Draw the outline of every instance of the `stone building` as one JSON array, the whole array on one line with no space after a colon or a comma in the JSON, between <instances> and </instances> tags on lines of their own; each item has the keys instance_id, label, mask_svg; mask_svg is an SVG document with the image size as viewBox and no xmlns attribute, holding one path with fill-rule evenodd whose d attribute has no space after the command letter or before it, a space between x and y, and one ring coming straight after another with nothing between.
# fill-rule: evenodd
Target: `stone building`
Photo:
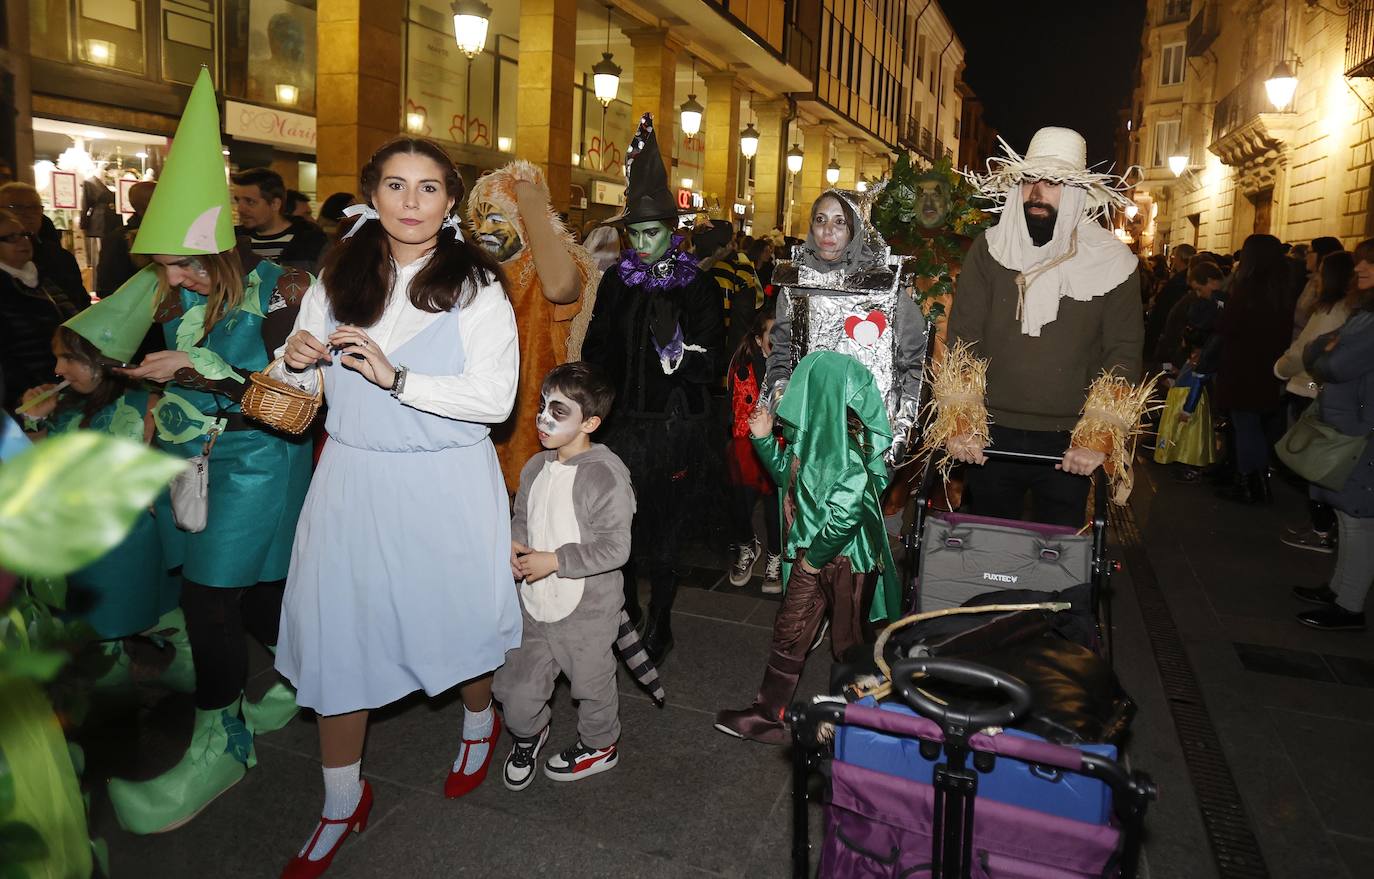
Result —
<instances>
[{"instance_id":1,"label":"stone building","mask_svg":"<svg viewBox=\"0 0 1374 879\"><path fill-rule=\"evenodd\" d=\"M1336 235L1349 246L1374 233L1374 218L1370 212L1370 168L1374 160L1374 90L1368 78L1374 65L1374 1L1357 0L1150 0L1134 102L1123 123L1124 153L1144 170L1135 192L1137 215L1126 227L1143 253L1159 253L1180 242L1219 252L1236 252L1248 234L1264 232L1295 243L1323 235ZM1297 81L1285 94L1285 72Z\"/></svg>"}]
</instances>

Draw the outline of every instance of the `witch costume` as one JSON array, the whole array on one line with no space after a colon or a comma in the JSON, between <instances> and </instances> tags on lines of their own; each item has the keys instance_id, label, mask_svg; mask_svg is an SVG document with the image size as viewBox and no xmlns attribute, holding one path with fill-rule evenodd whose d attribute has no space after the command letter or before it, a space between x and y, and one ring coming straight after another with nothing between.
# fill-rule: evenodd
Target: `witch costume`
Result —
<instances>
[{"instance_id":1,"label":"witch costume","mask_svg":"<svg viewBox=\"0 0 1374 879\"><path fill-rule=\"evenodd\" d=\"M639 503L634 525L631 565L626 568L626 604L632 619L639 616L635 574L647 574L652 588L644 646L656 663L672 645L670 615L678 584L673 571L682 532L698 496L706 490L706 457L712 447L711 391L725 342L722 296L716 281L698 270L695 258L681 251L676 235L663 257L646 265L630 250L602 276L581 358L604 369L617 394L603 440L629 467ZM626 207L612 222L628 225L657 222L672 230L679 213L668 186L650 115L645 113L628 154Z\"/></svg>"},{"instance_id":2,"label":"witch costume","mask_svg":"<svg viewBox=\"0 0 1374 879\"><path fill-rule=\"evenodd\" d=\"M846 215L852 236L840 257L832 262L821 258L814 234L809 234L806 242L793 248L792 259L777 263L772 282L779 287L776 319L770 336L772 348L764 381L765 400L774 407L798 362L812 351L837 351L862 363L873 375L896 439L887 456L890 464L900 464L919 410L929 323L911 292L914 271L909 258L894 255L870 220L871 206L884 187L876 186L863 193L836 189L825 190L817 200L836 198Z\"/></svg>"}]
</instances>

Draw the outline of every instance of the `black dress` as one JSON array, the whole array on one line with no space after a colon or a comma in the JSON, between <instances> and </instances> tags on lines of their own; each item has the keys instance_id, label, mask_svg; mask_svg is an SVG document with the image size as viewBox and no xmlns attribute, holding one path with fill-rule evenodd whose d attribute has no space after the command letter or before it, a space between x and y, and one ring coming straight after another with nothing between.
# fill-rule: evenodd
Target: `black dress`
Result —
<instances>
[{"instance_id":1,"label":"black dress","mask_svg":"<svg viewBox=\"0 0 1374 879\"><path fill-rule=\"evenodd\" d=\"M716 282L707 274L681 269L675 285L662 290L650 284L627 285L617 264L608 269L602 278L582 351L583 360L603 368L616 392L615 403L601 438L624 462L631 472L637 498L632 554L654 586L653 604L665 610L671 606L672 570L686 523L699 513L704 498L720 490L721 479L712 464L717 448L710 390L718 374L718 364L726 359L722 295ZM675 319L685 347L680 361L671 373L665 371L650 327L655 317L662 321Z\"/></svg>"}]
</instances>

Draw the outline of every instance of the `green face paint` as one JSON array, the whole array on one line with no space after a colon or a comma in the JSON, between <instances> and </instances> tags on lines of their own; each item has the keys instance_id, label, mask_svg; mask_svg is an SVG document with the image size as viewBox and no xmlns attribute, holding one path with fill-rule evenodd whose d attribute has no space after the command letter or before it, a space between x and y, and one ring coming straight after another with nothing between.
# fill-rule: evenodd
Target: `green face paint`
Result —
<instances>
[{"instance_id":1,"label":"green face paint","mask_svg":"<svg viewBox=\"0 0 1374 879\"><path fill-rule=\"evenodd\" d=\"M627 230L631 246L637 253L642 263L649 264L655 263L665 255L671 242L671 228L660 220L629 224Z\"/></svg>"}]
</instances>

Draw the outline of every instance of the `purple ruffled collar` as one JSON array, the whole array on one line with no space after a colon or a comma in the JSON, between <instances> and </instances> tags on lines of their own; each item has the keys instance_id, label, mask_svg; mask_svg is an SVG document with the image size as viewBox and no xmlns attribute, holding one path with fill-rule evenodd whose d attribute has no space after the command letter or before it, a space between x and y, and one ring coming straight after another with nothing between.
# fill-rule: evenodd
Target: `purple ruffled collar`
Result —
<instances>
[{"instance_id":1,"label":"purple ruffled collar","mask_svg":"<svg viewBox=\"0 0 1374 879\"><path fill-rule=\"evenodd\" d=\"M651 291L665 291L684 287L693 281L698 271L696 260L692 255L681 250L682 236L674 235L671 240L669 252L655 263L648 265L642 263L636 251L629 249L623 252L617 266L621 280L629 287L643 287Z\"/></svg>"}]
</instances>

